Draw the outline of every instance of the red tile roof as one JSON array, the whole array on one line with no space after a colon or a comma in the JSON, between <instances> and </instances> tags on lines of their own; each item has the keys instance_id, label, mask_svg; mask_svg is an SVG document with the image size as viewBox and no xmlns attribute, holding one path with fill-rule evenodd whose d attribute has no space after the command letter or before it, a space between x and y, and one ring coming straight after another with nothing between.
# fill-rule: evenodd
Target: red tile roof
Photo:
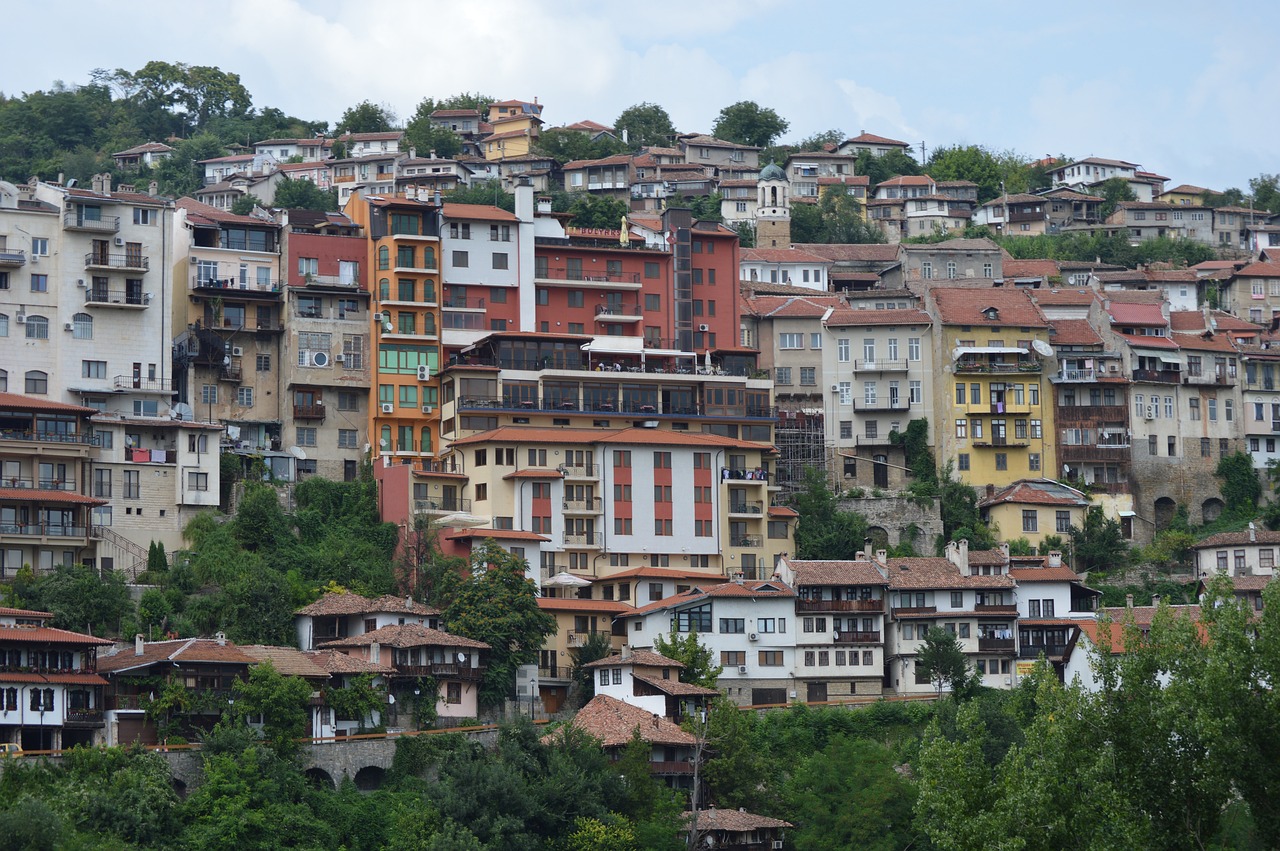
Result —
<instances>
[{"instance_id":1,"label":"red tile roof","mask_svg":"<svg viewBox=\"0 0 1280 851\"><path fill-rule=\"evenodd\" d=\"M857 136L847 139L844 144L855 143L886 145L897 146L905 148L909 147L908 143L864 132Z\"/></svg>"},{"instance_id":2,"label":"red tile roof","mask_svg":"<svg viewBox=\"0 0 1280 851\"><path fill-rule=\"evenodd\" d=\"M1035 304L1029 291L1021 289L965 289L940 286L929 291L936 304L939 317L944 324L996 327L1022 327L1045 328L1050 325L1039 307ZM990 321L983 312L989 308L995 308L998 315Z\"/></svg>"},{"instance_id":3,"label":"red tile roof","mask_svg":"<svg viewBox=\"0 0 1280 851\"><path fill-rule=\"evenodd\" d=\"M357 636L351 636L326 642L319 646L323 649L368 646L376 643L382 646L400 648L434 646L459 647L474 649L489 649L489 644L439 630L432 629L415 624L388 625Z\"/></svg>"},{"instance_id":4,"label":"red tile roof","mask_svg":"<svg viewBox=\"0 0 1280 851\"><path fill-rule=\"evenodd\" d=\"M1179 348L1178 344L1169 337L1125 334L1116 334L1132 347L1175 350Z\"/></svg>"},{"instance_id":5,"label":"red tile roof","mask_svg":"<svg viewBox=\"0 0 1280 851\"><path fill-rule=\"evenodd\" d=\"M626 746L636 734L643 740L652 744L668 746L692 746L696 744L696 738L669 720L606 695L597 695L575 715L570 724L597 739L607 748L618 748Z\"/></svg>"},{"instance_id":6,"label":"red tile roof","mask_svg":"<svg viewBox=\"0 0 1280 851\"><path fill-rule=\"evenodd\" d=\"M741 261L745 263L816 263L823 264L831 262L824 257L796 248L749 248L741 250Z\"/></svg>"},{"instance_id":7,"label":"red tile roof","mask_svg":"<svg viewBox=\"0 0 1280 851\"><path fill-rule=\"evenodd\" d=\"M1212 535L1200 541L1194 545L1193 549L1207 549L1232 546L1244 546L1254 543L1264 545L1280 544L1280 531L1275 531L1259 528L1253 532L1255 540L1250 541L1250 531L1225 532Z\"/></svg>"},{"instance_id":8,"label":"red tile roof","mask_svg":"<svg viewBox=\"0 0 1280 851\"><path fill-rule=\"evenodd\" d=\"M528 531L509 529L499 529L467 528L448 533L445 537L450 540L463 540L473 538L489 538L498 540L547 541L552 539L540 534Z\"/></svg>"},{"instance_id":9,"label":"red tile roof","mask_svg":"<svg viewBox=\"0 0 1280 851\"><path fill-rule=\"evenodd\" d=\"M674 678L663 679L662 677L642 674L633 672L632 676L636 680L644 683L665 694L678 697L716 696L722 693L718 689L699 686L694 684L686 683Z\"/></svg>"},{"instance_id":10,"label":"red tile roof","mask_svg":"<svg viewBox=\"0 0 1280 851\"><path fill-rule=\"evenodd\" d=\"M428 616L439 614L439 610L405 597L390 595L386 595L376 598L370 598L352 593L331 593L324 595L316 601L296 611L294 615L315 616L335 616L382 613L391 614L407 614Z\"/></svg>"},{"instance_id":11,"label":"red tile roof","mask_svg":"<svg viewBox=\"0 0 1280 851\"><path fill-rule=\"evenodd\" d=\"M22 672L0 672L0 682L9 683L30 683L76 685L107 685L107 680L96 674L86 672L65 674Z\"/></svg>"},{"instance_id":12,"label":"red tile roof","mask_svg":"<svg viewBox=\"0 0 1280 851\"><path fill-rule=\"evenodd\" d=\"M145 643L142 654L137 654L132 644L119 645L115 655L99 655L97 662L100 673L122 673L165 662L209 663L245 666L256 664L257 660L243 652L231 642L214 639L190 638Z\"/></svg>"},{"instance_id":13,"label":"red tile roof","mask_svg":"<svg viewBox=\"0 0 1280 851\"><path fill-rule=\"evenodd\" d=\"M1009 575L965 576L960 573L957 567L945 558L921 557L917 558L897 558L889 559L888 579L891 590L914 589L1013 588L1015 583Z\"/></svg>"},{"instance_id":14,"label":"red tile roof","mask_svg":"<svg viewBox=\"0 0 1280 851\"><path fill-rule=\"evenodd\" d=\"M503 475L503 479L556 479L563 478L564 474L558 470L552 469L522 469Z\"/></svg>"},{"instance_id":15,"label":"red tile roof","mask_svg":"<svg viewBox=\"0 0 1280 851\"><path fill-rule=\"evenodd\" d=\"M1270 262L1255 262L1235 272L1235 277L1256 277L1275 278L1280 277L1280 263Z\"/></svg>"},{"instance_id":16,"label":"red tile roof","mask_svg":"<svg viewBox=\"0 0 1280 851\"><path fill-rule=\"evenodd\" d=\"M1130 326L1166 327L1168 323L1159 304L1126 304L1112 300L1108 306L1107 310L1115 324Z\"/></svg>"},{"instance_id":17,"label":"red tile roof","mask_svg":"<svg viewBox=\"0 0 1280 851\"><path fill-rule=\"evenodd\" d=\"M682 669L686 666L677 660L671 659L651 650L636 649L627 654L616 653L604 658L588 663L583 667L613 667L627 665L637 665L655 667L666 667Z\"/></svg>"},{"instance_id":18,"label":"red tile roof","mask_svg":"<svg viewBox=\"0 0 1280 851\"><path fill-rule=\"evenodd\" d=\"M599 167L619 165L630 165L632 157L630 154L621 154L603 158L590 160L582 160L567 162L562 168L563 171L568 171L594 167Z\"/></svg>"},{"instance_id":19,"label":"red tile roof","mask_svg":"<svg viewBox=\"0 0 1280 851\"><path fill-rule=\"evenodd\" d=\"M834 586L867 585L888 586L888 581L871 561L805 560L787 560L789 564L795 572L795 583L796 587L807 586Z\"/></svg>"},{"instance_id":20,"label":"red tile roof","mask_svg":"<svg viewBox=\"0 0 1280 851\"><path fill-rule=\"evenodd\" d=\"M1102 345L1102 339L1087 320L1054 320L1052 324L1053 332L1049 340L1055 345L1065 345L1080 346L1089 345L1093 346Z\"/></svg>"},{"instance_id":21,"label":"red tile roof","mask_svg":"<svg viewBox=\"0 0 1280 851\"><path fill-rule=\"evenodd\" d=\"M514 223L520 220L512 213L492 205L465 204L450 202L442 202L443 214L446 219L498 221Z\"/></svg>"},{"instance_id":22,"label":"red tile roof","mask_svg":"<svg viewBox=\"0 0 1280 851\"><path fill-rule=\"evenodd\" d=\"M1088 505L1088 500L1082 493L1051 480L1021 480L997 491L991 496L978 501L980 507L989 507L1002 504L1030 504L1081 507Z\"/></svg>"},{"instance_id":23,"label":"red tile roof","mask_svg":"<svg viewBox=\"0 0 1280 851\"><path fill-rule=\"evenodd\" d=\"M60 644L92 646L112 645L112 641L66 630L44 626L37 627L0 625L0 641L20 643ZM26 612L26 616L30 616L35 613Z\"/></svg>"},{"instance_id":24,"label":"red tile roof","mask_svg":"<svg viewBox=\"0 0 1280 851\"><path fill-rule=\"evenodd\" d=\"M394 669L390 666L372 662L335 650L314 650L312 651L303 651L313 662L317 666L330 674L361 674L365 673L384 674L394 673Z\"/></svg>"},{"instance_id":25,"label":"red tile roof","mask_svg":"<svg viewBox=\"0 0 1280 851\"><path fill-rule=\"evenodd\" d=\"M278 673L287 676L296 676L308 679L328 679L330 673L310 656L297 648L289 647L261 645L241 645L240 649L247 655L255 659L260 663L270 662Z\"/></svg>"},{"instance_id":26,"label":"red tile roof","mask_svg":"<svg viewBox=\"0 0 1280 851\"><path fill-rule=\"evenodd\" d=\"M1008 573L1018 582L1039 582L1058 581L1079 582L1083 578L1067 567L1042 567L1040 568L1011 568Z\"/></svg>"},{"instance_id":27,"label":"red tile roof","mask_svg":"<svg viewBox=\"0 0 1280 851\"><path fill-rule=\"evenodd\" d=\"M1002 270L1005 278L1037 277L1048 278L1058 275L1060 271L1058 264L1052 260L1021 260L1007 259L1002 262Z\"/></svg>"},{"instance_id":28,"label":"red tile roof","mask_svg":"<svg viewBox=\"0 0 1280 851\"><path fill-rule=\"evenodd\" d=\"M794 244L799 248L837 262L875 262L890 263L898 260L899 246L889 244Z\"/></svg>"},{"instance_id":29,"label":"red tile roof","mask_svg":"<svg viewBox=\"0 0 1280 851\"><path fill-rule=\"evenodd\" d=\"M599 578L600 582L638 577L664 578L678 580L684 579L715 582L724 580L723 575L710 573L706 571L684 570L656 567L647 567L643 566L613 573Z\"/></svg>"},{"instance_id":30,"label":"red tile roof","mask_svg":"<svg viewBox=\"0 0 1280 851\"><path fill-rule=\"evenodd\" d=\"M53 613L7 607L0 607L0 616L13 616L21 618L38 619L49 619L53 617Z\"/></svg>"},{"instance_id":31,"label":"red tile roof","mask_svg":"<svg viewBox=\"0 0 1280 851\"><path fill-rule=\"evenodd\" d=\"M0 410L17 410L39 412L72 413L90 415L99 412L95 409L77 405L68 404L16 393L0 392Z\"/></svg>"},{"instance_id":32,"label":"red tile roof","mask_svg":"<svg viewBox=\"0 0 1280 851\"><path fill-rule=\"evenodd\" d=\"M0 488L0 500L9 500L95 506L107 505L109 500L95 498L68 491L19 488Z\"/></svg>"},{"instance_id":33,"label":"red tile roof","mask_svg":"<svg viewBox=\"0 0 1280 851\"><path fill-rule=\"evenodd\" d=\"M935 184L933 179L926 175L900 175L877 184L877 188L884 186L927 186Z\"/></svg>"},{"instance_id":34,"label":"red tile roof","mask_svg":"<svg viewBox=\"0 0 1280 851\"><path fill-rule=\"evenodd\" d=\"M563 598L539 597L537 601L539 608L548 611L578 611L602 613L617 615L634 613L635 609L630 605L615 601L581 599L577 598Z\"/></svg>"},{"instance_id":35,"label":"red tile roof","mask_svg":"<svg viewBox=\"0 0 1280 851\"><path fill-rule=\"evenodd\" d=\"M1180 348L1196 351L1211 351L1237 355L1238 351L1229 335L1225 334L1213 334L1209 331L1199 333L1174 333L1170 335Z\"/></svg>"},{"instance_id":36,"label":"red tile roof","mask_svg":"<svg viewBox=\"0 0 1280 851\"><path fill-rule=\"evenodd\" d=\"M929 325L933 322L926 312L914 308L874 310L863 310L845 307L834 311L824 324L828 327L852 327L876 325Z\"/></svg>"},{"instance_id":37,"label":"red tile roof","mask_svg":"<svg viewBox=\"0 0 1280 851\"><path fill-rule=\"evenodd\" d=\"M712 808L699 811L697 822L699 831L719 830L734 833L787 828L792 827L791 823L781 820L734 809L718 809ZM686 824L693 825L693 811L686 811L681 815Z\"/></svg>"}]
</instances>

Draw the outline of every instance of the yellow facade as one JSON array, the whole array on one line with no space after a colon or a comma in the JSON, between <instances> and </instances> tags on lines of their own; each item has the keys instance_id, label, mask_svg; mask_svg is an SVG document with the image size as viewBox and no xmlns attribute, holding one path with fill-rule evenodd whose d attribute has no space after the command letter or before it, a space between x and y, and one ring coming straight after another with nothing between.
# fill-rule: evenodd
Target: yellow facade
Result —
<instances>
[{"instance_id":1,"label":"yellow facade","mask_svg":"<svg viewBox=\"0 0 1280 851\"><path fill-rule=\"evenodd\" d=\"M1070 524L1079 527L1083 524L1085 506L1063 505L1050 505L1033 503L1005 502L987 509L987 520L1000 541L1009 541L1024 538L1033 546L1038 547L1046 537L1055 536L1065 539L1070 532L1058 530L1058 512L1067 512ZM1029 524L1027 512L1035 512L1034 520Z\"/></svg>"}]
</instances>

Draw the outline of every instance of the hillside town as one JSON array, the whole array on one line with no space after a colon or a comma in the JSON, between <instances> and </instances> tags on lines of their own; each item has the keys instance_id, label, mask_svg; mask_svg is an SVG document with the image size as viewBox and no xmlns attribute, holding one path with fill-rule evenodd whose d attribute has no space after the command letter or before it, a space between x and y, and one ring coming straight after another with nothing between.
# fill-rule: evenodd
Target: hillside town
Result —
<instances>
[{"instance_id":1,"label":"hillside town","mask_svg":"<svg viewBox=\"0 0 1280 851\"><path fill-rule=\"evenodd\" d=\"M938 698L960 684L936 664L937 632L949 635L974 686L1011 691L1041 670L1096 693L1124 622L1145 633L1160 615L1160 599L1106 606L1097 580L1112 566L1090 530L1112 529L1114 554L1151 551L1181 533L1175 559L1191 602L1162 608L1193 622L1215 577L1229 577L1236 597L1260 613L1280 542L1261 514L1239 515L1238 476L1262 490L1280 457L1280 214L1120 158L1044 159L1041 186L992 194L974 181L884 170L913 156L914 145L866 131L766 161L766 148L693 131L634 146L626 131L590 120L549 125L553 105L514 98L428 114L457 152L416 149L402 129L255 140L193 163L198 189L168 197L154 173L181 142L151 139L111 154L114 166L89 178L0 174L0 580L14 589L79 565L122 583L136 604L164 572L186 570L217 530L266 489L284 514L302 516L310 480L369 484L377 520L392 530L396 586L376 590L318 575L275 643L175 625L120 635L118 621L67 629L12 594L0 612L0 740L30 751L168 741L209 731L256 668L306 682L306 738L322 739L468 722L514 711L581 730L619 760L634 735L646 741L652 775L693 796L696 830L700 739L687 728L719 697L745 708ZM475 571L511 564L548 625L537 649L508 670L508 637L454 628L445 605L421 586L414 547ZM1195 246L1209 260L1136 263L1024 256L1016 242L1057 237ZM703 816L731 847L781 847L787 821L733 809ZM862 538L814 549L815 499L864 520ZM839 205L852 212L860 241L800 241L800 221ZM540 141L574 137L623 152L565 161ZM714 674L696 684L673 649L692 636ZM275 205L304 180L333 203L321 209ZM946 493L964 492L974 515L962 527L950 518ZM622 212L589 224L559 198ZM496 700L481 686L493 665L513 677ZM333 697L356 686L376 696L369 704Z\"/></svg>"}]
</instances>

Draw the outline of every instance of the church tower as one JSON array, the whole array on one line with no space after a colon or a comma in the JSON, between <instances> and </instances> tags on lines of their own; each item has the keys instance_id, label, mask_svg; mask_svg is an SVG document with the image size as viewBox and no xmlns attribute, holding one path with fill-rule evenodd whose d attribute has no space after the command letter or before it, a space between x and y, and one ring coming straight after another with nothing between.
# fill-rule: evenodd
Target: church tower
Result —
<instances>
[{"instance_id":1,"label":"church tower","mask_svg":"<svg viewBox=\"0 0 1280 851\"><path fill-rule=\"evenodd\" d=\"M772 162L761 171L757 186L756 233L756 248L791 248L791 232L789 182L783 169Z\"/></svg>"}]
</instances>

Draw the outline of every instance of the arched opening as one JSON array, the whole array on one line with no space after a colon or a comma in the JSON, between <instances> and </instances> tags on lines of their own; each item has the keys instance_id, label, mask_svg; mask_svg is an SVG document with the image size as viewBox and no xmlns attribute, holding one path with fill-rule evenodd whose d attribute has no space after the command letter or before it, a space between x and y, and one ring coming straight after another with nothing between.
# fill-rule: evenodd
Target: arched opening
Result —
<instances>
[{"instance_id":1,"label":"arched opening","mask_svg":"<svg viewBox=\"0 0 1280 851\"><path fill-rule=\"evenodd\" d=\"M1172 521L1176 514L1177 508L1175 501L1168 497L1161 497L1154 502L1154 517L1155 531L1159 532L1167 528Z\"/></svg>"},{"instance_id":2,"label":"arched opening","mask_svg":"<svg viewBox=\"0 0 1280 851\"><path fill-rule=\"evenodd\" d=\"M774 207L778 206L778 192L777 187L770 187L770 202L769 206Z\"/></svg>"},{"instance_id":3,"label":"arched opening","mask_svg":"<svg viewBox=\"0 0 1280 851\"><path fill-rule=\"evenodd\" d=\"M171 785L176 795L181 799L187 797L188 788L186 782L179 778L175 777L171 777Z\"/></svg>"},{"instance_id":4,"label":"arched opening","mask_svg":"<svg viewBox=\"0 0 1280 851\"><path fill-rule=\"evenodd\" d=\"M381 787L384 779L385 771L381 767L375 766L366 766L358 771L354 778L354 782L357 788L361 791L374 791Z\"/></svg>"},{"instance_id":5,"label":"arched opening","mask_svg":"<svg viewBox=\"0 0 1280 851\"><path fill-rule=\"evenodd\" d=\"M1212 523L1220 517L1225 507L1225 503L1220 498L1211 498L1204 500L1201 507L1202 513L1202 523L1207 524Z\"/></svg>"},{"instance_id":6,"label":"arched opening","mask_svg":"<svg viewBox=\"0 0 1280 851\"><path fill-rule=\"evenodd\" d=\"M889 548L889 536L887 530L882 527L876 526L872 526L868 528L867 535L872 542L872 553L868 553L869 557L875 551Z\"/></svg>"},{"instance_id":7,"label":"arched opening","mask_svg":"<svg viewBox=\"0 0 1280 851\"><path fill-rule=\"evenodd\" d=\"M307 780L313 787L322 789L333 790L336 786L331 775L323 769L318 767L310 767L304 773Z\"/></svg>"}]
</instances>

